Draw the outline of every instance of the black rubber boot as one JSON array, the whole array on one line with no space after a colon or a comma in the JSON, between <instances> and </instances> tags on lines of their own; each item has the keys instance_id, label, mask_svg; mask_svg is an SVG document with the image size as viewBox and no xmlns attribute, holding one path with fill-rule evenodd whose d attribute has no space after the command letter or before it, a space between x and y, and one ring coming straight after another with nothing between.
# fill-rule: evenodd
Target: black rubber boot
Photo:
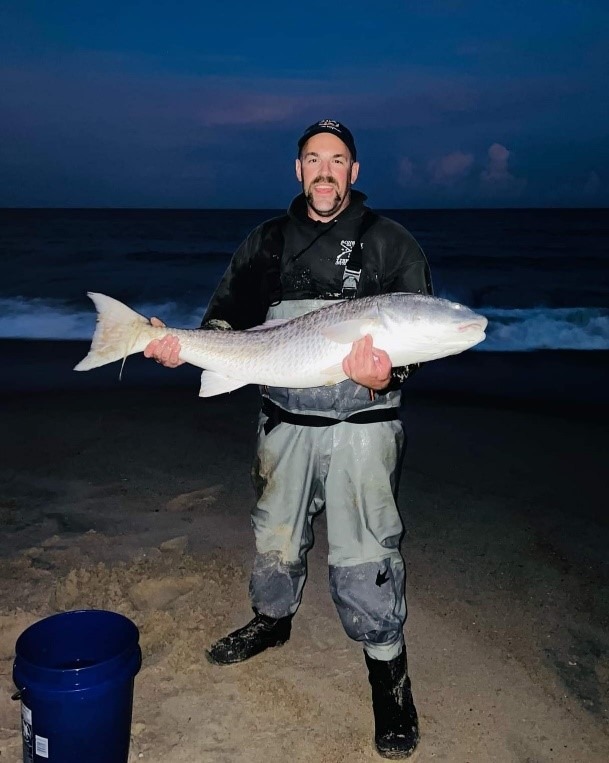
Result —
<instances>
[{"instance_id":1,"label":"black rubber boot","mask_svg":"<svg viewBox=\"0 0 609 763\"><path fill-rule=\"evenodd\" d=\"M419 737L418 719L412 696L410 680L407 673L405 648L399 656L390 661L375 660L364 652L365 658L369 673L369 679L372 689L372 699L375 722L375 743L377 751L382 757L393 759L402 759L410 757L418 745Z\"/></svg>"},{"instance_id":2,"label":"black rubber boot","mask_svg":"<svg viewBox=\"0 0 609 763\"><path fill-rule=\"evenodd\" d=\"M255 617L243 627L216 641L206 652L206 656L209 662L218 665L226 665L242 662L260 653L269 648L283 645L290 638L292 615L277 619L255 612Z\"/></svg>"}]
</instances>

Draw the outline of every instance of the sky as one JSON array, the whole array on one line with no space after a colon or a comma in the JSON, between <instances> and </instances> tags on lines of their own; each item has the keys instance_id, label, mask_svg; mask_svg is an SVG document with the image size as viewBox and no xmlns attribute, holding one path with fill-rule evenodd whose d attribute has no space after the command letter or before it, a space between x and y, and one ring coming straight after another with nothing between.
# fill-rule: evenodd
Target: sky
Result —
<instances>
[{"instance_id":1,"label":"sky","mask_svg":"<svg viewBox=\"0 0 609 763\"><path fill-rule=\"evenodd\" d=\"M105 0L0 0L0 207L284 208L300 190L293 173L297 139L308 125L325 117L340 120L354 132L361 166L357 187L368 195L371 206L381 208L518 207L609 206L609 4L606 0L407 0L291 3L188 0Z\"/></svg>"}]
</instances>

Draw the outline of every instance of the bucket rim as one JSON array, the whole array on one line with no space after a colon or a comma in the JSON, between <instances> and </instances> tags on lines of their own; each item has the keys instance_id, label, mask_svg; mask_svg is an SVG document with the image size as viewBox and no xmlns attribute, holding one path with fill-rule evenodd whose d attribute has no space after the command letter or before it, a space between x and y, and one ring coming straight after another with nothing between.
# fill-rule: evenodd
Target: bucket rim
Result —
<instances>
[{"instance_id":1,"label":"bucket rim","mask_svg":"<svg viewBox=\"0 0 609 763\"><path fill-rule=\"evenodd\" d=\"M136 624L126 616L110 610L96 609L78 609L55 613L39 620L32 624L21 633L16 642L14 663L26 672L43 673L47 675L82 677L93 674L101 669L105 671L110 670L113 665L120 664L130 657L139 646L139 630ZM126 642L123 648L104 660L96 661L91 664L70 668L43 665L32 660L31 655L24 654L24 643L26 639L31 638L37 628L46 625L53 620L72 618L83 614L90 616L99 614L121 623L126 629Z\"/></svg>"}]
</instances>

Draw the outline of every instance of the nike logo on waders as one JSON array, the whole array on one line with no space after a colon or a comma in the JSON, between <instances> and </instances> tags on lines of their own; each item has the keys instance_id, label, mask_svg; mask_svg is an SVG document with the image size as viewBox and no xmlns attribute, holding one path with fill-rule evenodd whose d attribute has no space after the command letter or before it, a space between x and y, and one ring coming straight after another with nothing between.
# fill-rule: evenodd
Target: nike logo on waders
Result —
<instances>
[{"instance_id":1,"label":"nike logo on waders","mask_svg":"<svg viewBox=\"0 0 609 763\"><path fill-rule=\"evenodd\" d=\"M388 572L386 571L382 573L379 570L377 573L376 581L375 581L377 586L379 587L381 586L388 581Z\"/></svg>"}]
</instances>

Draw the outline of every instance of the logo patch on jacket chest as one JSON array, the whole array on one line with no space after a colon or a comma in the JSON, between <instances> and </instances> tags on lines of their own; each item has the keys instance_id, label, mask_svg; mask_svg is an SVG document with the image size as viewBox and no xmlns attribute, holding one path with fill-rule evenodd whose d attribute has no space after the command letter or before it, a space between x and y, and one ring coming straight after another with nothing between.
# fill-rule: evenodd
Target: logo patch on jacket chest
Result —
<instances>
[{"instance_id":1,"label":"logo patch on jacket chest","mask_svg":"<svg viewBox=\"0 0 609 763\"><path fill-rule=\"evenodd\" d=\"M353 240L341 240L340 244L341 246L341 252L337 256L335 264L338 266L343 266L347 265L350 256L352 252L353 246L357 243ZM360 244L361 248L364 245Z\"/></svg>"}]
</instances>

